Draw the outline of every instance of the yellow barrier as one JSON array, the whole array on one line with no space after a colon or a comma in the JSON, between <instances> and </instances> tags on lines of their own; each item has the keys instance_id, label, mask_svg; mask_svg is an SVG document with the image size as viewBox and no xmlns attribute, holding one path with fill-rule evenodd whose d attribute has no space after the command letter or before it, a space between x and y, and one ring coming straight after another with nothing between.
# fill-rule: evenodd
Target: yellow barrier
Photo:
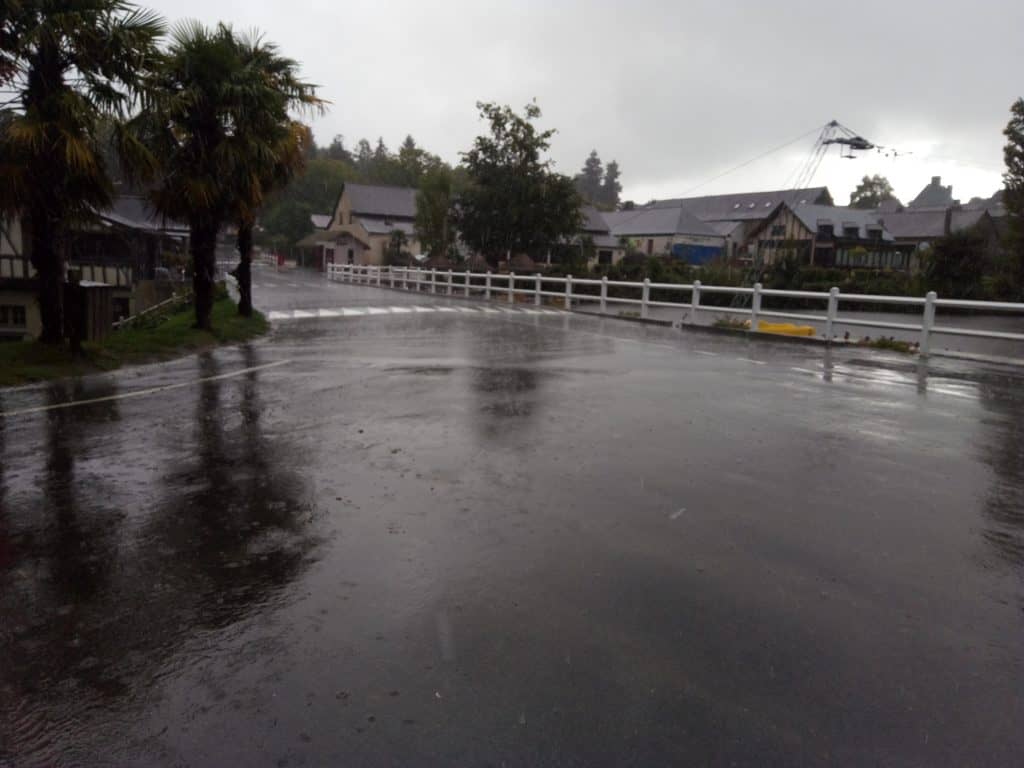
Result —
<instances>
[{"instance_id":1,"label":"yellow barrier","mask_svg":"<svg viewBox=\"0 0 1024 768\"><path fill-rule=\"evenodd\" d=\"M792 336L800 336L811 337L816 336L817 332L815 328L810 326L799 326L789 323L770 323L761 321L757 324L759 332L778 334Z\"/></svg>"}]
</instances>

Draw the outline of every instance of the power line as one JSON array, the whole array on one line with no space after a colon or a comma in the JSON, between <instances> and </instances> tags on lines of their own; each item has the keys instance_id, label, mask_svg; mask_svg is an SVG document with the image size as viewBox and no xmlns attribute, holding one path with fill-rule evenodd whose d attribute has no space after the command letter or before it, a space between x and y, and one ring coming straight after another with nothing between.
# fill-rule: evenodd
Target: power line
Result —
<instances>
[{"instance_id":1,"label":"power line","mask_svg":"<svg viewBox=\"0 0 1024 768\"><path fill-rule=\"evenodd\" d=\"M772 154L788 147L800 141L817 132L821 131L820 126L815 128L783 144L768 150L738 165L712 177L683 192L681 196L685 197L694 191L747 166Z\"/></svg>"}]
</instances>

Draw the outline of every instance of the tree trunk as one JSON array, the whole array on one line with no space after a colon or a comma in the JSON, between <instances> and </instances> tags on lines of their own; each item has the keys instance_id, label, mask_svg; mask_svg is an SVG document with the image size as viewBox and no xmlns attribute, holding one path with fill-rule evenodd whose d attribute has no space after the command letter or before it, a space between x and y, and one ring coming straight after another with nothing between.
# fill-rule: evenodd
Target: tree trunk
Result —
<instances>
[{"instance_id":1,"label":"tree trunk","mask_svg":"<svg viewBox=\"0 0 1024 768\"><path fill-rule=\"evenodd\" d=\"M206 222L194 222L190 228L190 246L193 270L193 286L195 301L195 328L212 331L211 315L214 297L214 287L216 238L219 227Z\"/></svg>"},{"instance_id":2,"label":"tree trunk","mask_svg":"<svg viewBox=\"0 0 1024 768\"><path fill-rule=\"evenodd\" d=\"M61 344L65 338L64 319L63 285L65 268L62 241L52 220L42 212L31 212L30 217L31 262L37 273L38 297L42 326L40 341L50 344Z\"/></svg>"},{"instance_id":3,"label":"tree trunk","mask_svg":"<svg viewBox=\"0 0 1024 768\"><path fill-rule=\"evenodd\" d=\"M251 268L253 241L253 222L240 222L238 228L237 245L240 256L240 260L236 273L239 291L238 314L245 317L250 317L253 311L252 300Z\"/></svg>"}]
</instances>

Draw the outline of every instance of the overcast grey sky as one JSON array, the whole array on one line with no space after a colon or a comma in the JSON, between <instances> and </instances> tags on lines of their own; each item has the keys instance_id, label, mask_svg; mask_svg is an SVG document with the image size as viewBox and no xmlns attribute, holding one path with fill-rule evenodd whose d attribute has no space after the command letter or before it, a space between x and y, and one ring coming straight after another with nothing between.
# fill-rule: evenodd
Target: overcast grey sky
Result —
<instances>
[{"instance_id":1,"label":"overcast grey sky","mask_svg":"<svg viewBox=\"0 0 1024 768\"><path fill-rule=\"evenodd\" d=\"M970 3L937 3L933 0L756 2L687 0L466 2L303 0L150 0L171 21L187 17L258 28L303 64L303 72L333 104L328 115L312 123L319 143L341 132L351 146L360 138L381 136L394 149L408 132L424 147L455 163L481 128L474 105L480 99L520 106L535 97L543 111L542 125L558 129L552 152L560 172L576 173L591 148L621 164L624 196L638 201L686 194L707 179L835 119L873 141L912 153L895 159L869 153L851 162L831 153L822 164L814 183L827 184L840 205L863 174L886 174L905 202L936 174L962 199L991 194L1000 186L1003 136L1011 102L1024 94L1024 1L980 0ZM696 190L692 194L783 188L811 149L813 135L803 141Z\"/></svg>"}]
</instances>

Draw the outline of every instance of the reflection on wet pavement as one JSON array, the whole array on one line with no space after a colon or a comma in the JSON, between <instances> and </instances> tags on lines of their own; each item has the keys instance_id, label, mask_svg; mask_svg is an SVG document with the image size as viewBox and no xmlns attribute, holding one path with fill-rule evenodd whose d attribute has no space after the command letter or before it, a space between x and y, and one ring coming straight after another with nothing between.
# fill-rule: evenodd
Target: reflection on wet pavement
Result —
<instances>
[{"instance_id":1,"label":"reflection on wet pavement","mask_svg":"<svg viewBox=\"0 0 1024 768\"><path fill-rule=\"evenodd\" d=\"M438 313L367 318L292 320L262 343L79 382L0 393L0 412L105 396L176 380L194 384L154 395L0 419L0 765L440 765L463 764L1014 765L1023 755L1024 399L1017 370L736 341L592 318ZM336 295L367 305L367 293L349 287ZM283 286L280 308L302 289Z\"/></svg>"}]
</instances>

